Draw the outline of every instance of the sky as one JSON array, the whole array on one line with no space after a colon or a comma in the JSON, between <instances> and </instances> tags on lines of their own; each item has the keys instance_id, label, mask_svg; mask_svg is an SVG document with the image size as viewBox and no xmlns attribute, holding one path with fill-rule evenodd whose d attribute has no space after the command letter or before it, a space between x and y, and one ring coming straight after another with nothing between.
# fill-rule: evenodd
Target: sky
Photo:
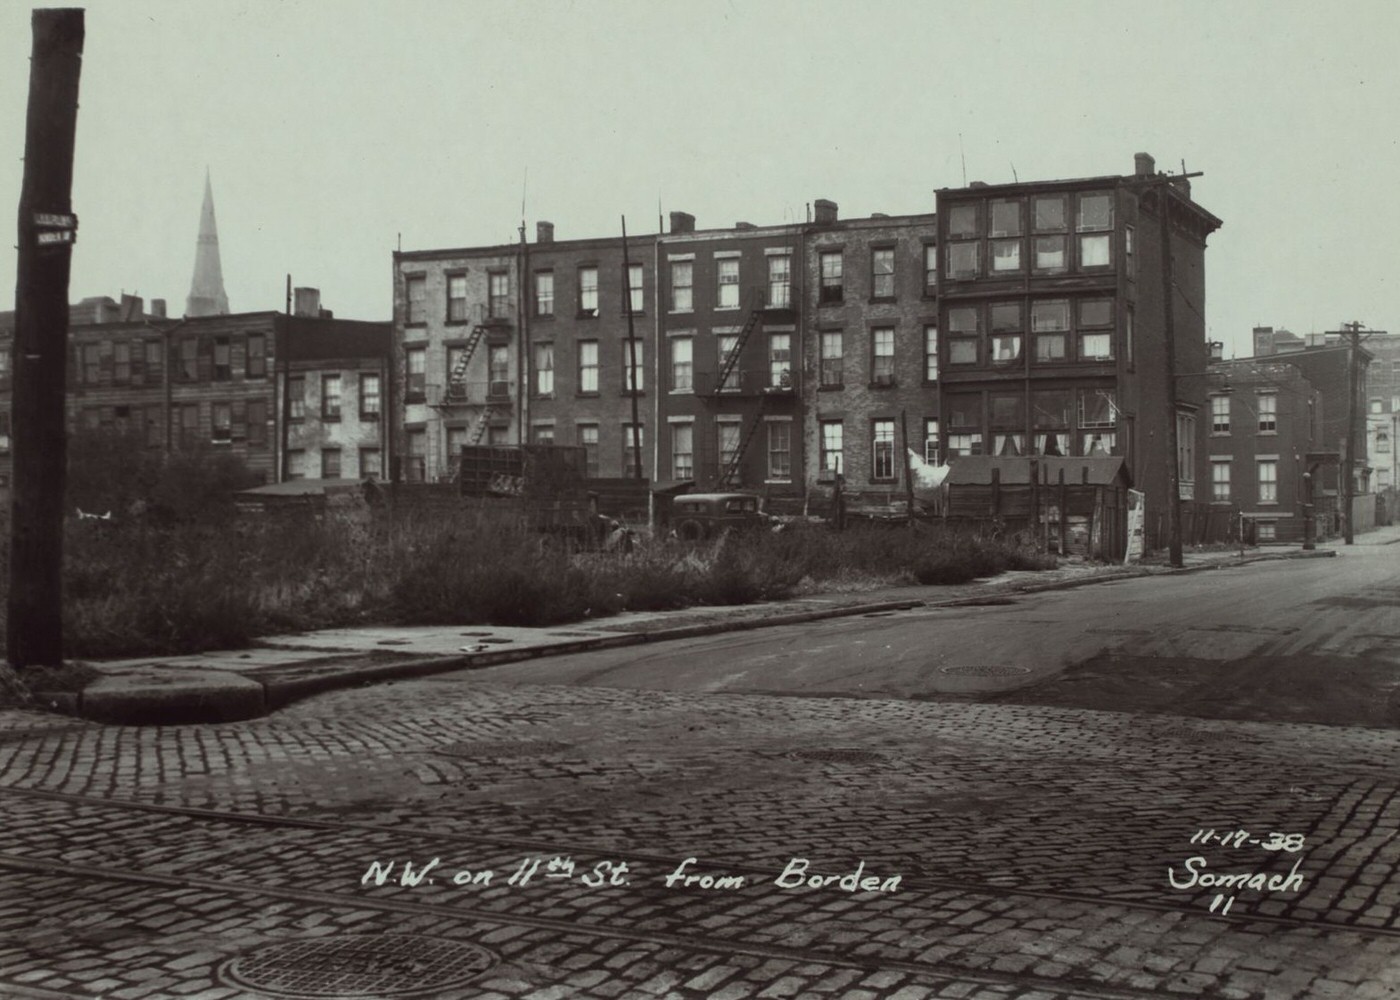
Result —
<instances>
[{"instance_id":1,"label":"sky","mask_svg":"<svg viewBox=\"0 0 1400 1000\"><path fill-rule=\"evenodd\" d=\"M559 239L616 235L624 215L631 235L656 232L660 212L690 211L701 228L802 221L815 198L836 200L842 217L932 212L935 190L977 180L995 183L1132 173L1134 152L1153 153L1159 170L1204 172L1192 182L1194 198L1225 223L1207 244L1207 330L1230 357L1247 355L1253 325L1323 332L1355 319L1374 329L1400 331L1396 280L1400 201L1388 188L1400 175L1400 6L1387 0L1317 0L964 2L937 0L754 0L490 2L483 0L95 0L87 5L73 199L81 224L73 259L71 298L128 293L166 300L178 316L188 295L206 170L212 178L226 290L234 312L282 308L286 277L315 288L339 318L389 319L393 251L513 242L521 221L552 220ZM19 204L31 37L29 4L0 4L0 203ZM0 256L0 279L13 289L16 257L9 245Z\"/></svg>"}]
</instances>

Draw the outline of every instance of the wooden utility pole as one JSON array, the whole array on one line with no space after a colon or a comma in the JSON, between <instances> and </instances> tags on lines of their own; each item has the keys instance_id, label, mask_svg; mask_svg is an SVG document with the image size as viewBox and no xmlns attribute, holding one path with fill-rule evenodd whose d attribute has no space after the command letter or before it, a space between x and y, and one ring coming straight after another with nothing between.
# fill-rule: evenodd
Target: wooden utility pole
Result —
<instances>
[{"instance_id":1,"label":"wooden utility pole","mask_svg":"<svg viewBox=\"0 0 1400 1000\"><path fill-rule=\"evenodd\" d=\"M1169 181L1158 184L1159 217L1163 283L1164 335L1167 376L1166 382L1167 398L1166 442L1169 495L1167 499L1169 563L1173 567L1181 567L1183 563L1180 505L1178 421L1177 410L1174 312L1174 280L1171 242Z\"/></svg>"},{"instance_id":2,"label":"wooden utility pole","mask_svg":"<svg viewBox=\"0 0 1400 1000\"><path fill-rule=\"evenodd\" d=\"M72 247L78 222L72 213L71 194L81 60L85 31L82 9L53 9L32 12L32 54L25 142L25 163L18 217L18 255L14 357L11 548L8 606L7 657L12 667L57 666L63 661L61 576L66 452L65 383L69 312L68 295Z\"/></svg>"},{"instance_id":3,"label":"wooden utility pole","mask_svg":"<svg viewBox=\"0 0 1400 1000\"><path fill-rule=\"evenodd\" d=\"M1342 488L1344 520L1344 542L1348 545L1354 544L1355 470L1355 459L1357 448L1357 441L1359 378L1359 332L1363 325L1357 322L1343 324L1344 329L1348 331L1350 344L1348 363L1348 414L1346 448L1346 460L1344 468Z\"/></svg>"}]
</instances>

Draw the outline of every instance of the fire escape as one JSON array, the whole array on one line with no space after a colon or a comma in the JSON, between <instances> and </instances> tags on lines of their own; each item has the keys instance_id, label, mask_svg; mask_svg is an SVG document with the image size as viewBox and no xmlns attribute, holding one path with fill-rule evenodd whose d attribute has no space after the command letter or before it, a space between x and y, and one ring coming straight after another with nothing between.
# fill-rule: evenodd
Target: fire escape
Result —
<instances>
[{"instance_id":1,"label":"fire escape","mask_svg":"<svg viewBox=\"0 0 1400 1000\"><path fill-rule=\"evenodd\" d=\"M737 337L734 345L724 358L708 397L713 403L728 396L758 396L758 406L752 420L741 428L739 442L721 470L718 481L719 489L729 488L737 484L745 456L761 428L772 401L790 396L795 392L791 367L779 371L770 365L762 371L746 371L739 368L739 362L746 344L772 311L761 290L755 290L755 303Z\"/></svg>"},{"instance_id":2,"label":"fire escape","mask_svg":"<svg viewBox=\"0 0 1400 1000\"><path fill-rule=\"evenodd\" d=\"M433 406L444 415L464 408L480 408L480 412L471 428L467 443L478 446L484 438L493 418L509 406L509 382L488 381L483 396L480 383L470 383L467 378L471 363L482 342L493 332L494 324L478 315L478 321L474 324L466 341L457 352L441 397ZM459 474L458 464L453 462L451 473L445 478L455 482Z\"/></svg>"}]
</instances>

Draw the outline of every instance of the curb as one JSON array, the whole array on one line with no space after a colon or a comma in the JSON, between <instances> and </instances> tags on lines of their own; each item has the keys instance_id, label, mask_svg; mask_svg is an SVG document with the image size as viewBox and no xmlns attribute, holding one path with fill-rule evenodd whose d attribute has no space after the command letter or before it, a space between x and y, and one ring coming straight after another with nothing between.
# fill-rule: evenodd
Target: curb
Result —
<instances>
[{"instance_id":1,"label":"curb","mask_svg":"<svg viewBox=\"0 0 1400 1000\"><path fill-rule=\"evenodd\" d=\"M182 692L178 672L167 679L162 698L148 698L134 692L124 697L110 690L100 699L35 692L36 701L59 700L57 710L102 723L123 725L217 723L259 718L306 697L337 690L550 657L817 621L925 607L933 608L975 605L1001 595L1039 593L1154 576L1201 572L1262 561L1336 557L1335 550L1294 551L1253 555L1221 562L1152 571L1148 567L1126 568L1084 578L992 588L986 594L945 599L883 601L618 634L533 647L466 654L432 656L309 675L297 674L297 664L251 673L230 672L232 676L257 684L258 690Z\"/></svg>"}]
</instances>

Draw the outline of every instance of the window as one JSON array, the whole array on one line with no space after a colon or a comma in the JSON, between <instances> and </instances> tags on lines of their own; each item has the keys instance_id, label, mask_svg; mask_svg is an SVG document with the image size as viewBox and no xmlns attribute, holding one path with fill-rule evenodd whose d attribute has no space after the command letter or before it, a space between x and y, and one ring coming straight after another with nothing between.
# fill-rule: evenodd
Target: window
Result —
<instances>
[{"instance_id":1,"label":"window","mask_svg":"<svg viewBox=\"0 0 1400 1000\"><path fill-rule=\"evenodd\" d=\"M1368 403L1368 412L1371 414L1379 414L1383 413L1383 400L1380 398L1371 398ZM118 345L119 349L122 345Z\"/></svg>"},{"instance_id":2,"label":"window","mask_svg":"<svg viewBox=\"0 0 1400 1000\"><path fill-rule=\"evenodd\" d=\"M876 328L871 331L872 349L871 383L876 386L892 386L895 381L894 356L894 328Z\"/></svg>"},{"instance_id":3,"label":"window","mask_svg":"<svg viewBox=\"0 0 1400 1000\"><path fill-rule=\"evenodd\" d=\"M1067 360L1067 341L1069 326L1069 304L1067 300L1036 300L1031 303L1031 325L1035 340L1035 361L1040 362L1054 362Z\"/></svg>"},{"instance_id":4,"label":"window","mask_svg":"<svg viewBox=\"0 0 1400 1000\"><path fill-rule=\"evenodd\" d=\"M178 440L182 447L189 447L194 445L198 442L199 419L199 404L186 404L175 407L175 416L178 421Z\"/></svg>"},{"instance_id":5,"label":"window","mask_svg":"<svg viewBox=\"0 0 1400 1000\"><path fill-rule=\"evenodd\" d=\"M1211 396L1212 434L1225 434L1230 432L1230 397L1225 395Z\"/></svg>"},{"instance_id":6,"label":"window","mask_svg":"<svg viewBox=\"0 0 1400 1000\"><path fill-rule=\"evenodd\" d=\"M820 336L820 385L838 387L843 384L843 333L839 331L823 331Z\"/></svg>"},{"instance_id":7,"label":"window","mask_svg":"<svg viewBox=\"0 0 1400 1000\"><path fill-rule=\"evenodd\" d=\"M495 318L509 317L509 275L505 272L490 272L488 276L488 304L489 316Z\"/></svg>"},{"instance_id":8,"label":"window","mask_svg":"<svg viewBox=\"0 0 1400 1000\"><path fill-rule=\"evenodd\" d=\"M639 313L644 311L644 287L643 264L638 263L628 265L628 279L629 301L630 308L633 313Z\"/></svg>"},{"instance_id":9,"label":"window","mask_svg":"<svg viewBox=\"0 0 1400 1000\"><path fill-rule=\"evenodd\" d=\"M825 472L838 473L843 472L843 422L839 420L824 420L820 422L821 431L820 444L820 469Z\"/></svg>"},{"instance_id":10,"label":"window","mask_svg":"<svg viewBox=\"0 0 1400 1000\"><path fill-rule=\"evenodd\" d=\"M991 268L994 273L1013 273L1021 270L1023 221L1021 201L1017 200L992 200L990 204L989 235L991 239Z\"/></svg>"},{"instance_id":11,"label":"window","mask_svg":"<svg viewBox=\"0 0 1400 1000\"><path fill-rule=\"evenodd\" d=\"M1069 390L1043 390L1031 392L1031 424L1033 432L1031 453L1046 456L1066 456L1070 455L1069 434L1073 393Z\"/></svg>"},{"instance_id":12,"label":"window","mask_svg":"<svg viewBox=\"0 0 1400 1000\"><path fill-rule=\"evenodd\" d=\"M287 392L289 407L289 419L295 421L305 419L305 376L298 375L289 377L287 381Z\"/></svg>"},{"instance_id":13,"label":"window","mask_svg":"<svg viewBox=\"0 0 1400 1000\"><path fill-rule=\"evenodd\" d=\"M693 337L673 337L670 342L671 354L671 389L675 391L689 391L693 389Z\"/></svg>"},{"instance_id":14,"label":"window","mask_svg":"<svg viewBox=\"0 0 1400 1000\"><path fill-rule=\"evenodd\" d=\"M722 259L717 262L717 309L737 309L739 305L739 261L735 259Z\"/></svg>"},{"instance_id":15,"label":"window","mask_svg":"<svg viewBox=\"0 0 1400 1000\"><path fill-rule=\"evenodd\" d=\"M1105 455L1112 454L1116 441L1114 430L1117 420L1117 410L1113 391L1105 389L1080 389L1078 400L1078 425L1080 429L1079 454L1084 456Z\"/></svg>"},{"instance_id":16,"label":"window","mask_svg":"<svg viewBox=\"0 0 1400 1000\"><path fill-rule=\"evenodd\" d=\"M1066 197L1062 195L1043 195L1033 198L1033 228L1035 233L1050 233L1063 232L1067 230L1066 218L1067 214Z\"/></svg>"},{"instance_id":17,"label":"window","mask_svg":"<svg viewBox=\"0 0 1400 1000\"><path fill-rule=\"evenodd\" d=\"M924 431L924 460L928 463L936 465L940 464L939 453L940 440L939 427L939 421L937 417L926 417Z\"/></svg>"},{"instance_id":18,"label":"window","mask_svg":"<svg viewBox=\"0 0 1400 1000\"><path fill-rule=\"evenodd\" d=\"M1390 437L1388 431L1383 428L1378 428L1376 432L1375 443L1375 451L1379 454L1389 454L1390 450ZM1382 472L1387 470L1378 470Z\"/></svg>"},{"instance_id":19,"label":"window","mask_svg":"<svg viewBox=\"0 0 1400 1000\"><path fill-rule=\"evenodd\" d=\"M1211 476L1212 500L1216 502L1228 502L1230 498L1230 481L1231 463L1229 459L1211 459Z\"/></svg>"},{"instance_id":20,"label":"window","mask_svg":"<svg viewBox=\"0 0 1400 1000\"><path fill-rule=\"evenodd\" d=\"M405 349L406 375L406 402L421 402L426 391L426 347L418 346Z\"/></svg>"},{"instance_id":21,"label":"window","mask_svg":"<svg viewBox=\"0 0 1400 1000\"><path fill-rule=\"evenodd\" d=\"M767 478L774 480L791 480L791 437L792 423L784 420L771 420L767 422L768 442L768 465Z\"/></svg>"},{"instance_id":22,"label":"window","mask_svg":"<svg viewBox=\"0 0 1400 1000\"><path fill-rule=\"evenodd\" d=\"M738 455L741 431L741 424L736 420L718 420L717 425L717 439L719 455L719 473L722 475L733 466Z\"/></svg>"},{"instance_id":23,"label":"window","mask_svg":"<svg viewBox=\"0 0 1400 1000\"><path fill-rule=\"evenodd\" d=\"M950 206L949 210L948 235L954 237L977 237L980 233L978 218L978 207L976 203L969 202Z\"/></svg>"},{"instance_id":24,"label":"window","mask_svg":"<svg viewBox=\"0 0 1400 1000\"><path fill-rule=\"evenodd\" d=\"M578 271L579 289L579 314L581 318L593 317L597 315L598 307L598 270L596 266L580 267Z\"/></svg>"},{"instance_id":25,"label":"window","mask_svg":"<svg viewBox=\"0 0 1400 1000\"><path fill-rule=\"evenodd\" d=\"M537 394L541 396L551 396L554 391L554 348L552 343L536 343L535 348L535 389Z\"/></svg>"},{"instance_id":26,"label":"window","mask_svg":"<svg viewBox=\"0 0 1400 1000\"><path fill-rule=\"evenodd\" d=\"M738 337L734 334L716 335L716 342L718 357L718 371L722 373L732 354L737 351ZM736 361L724 381L719 387L720 391L737 391L739 387L739 374L738 366Z\"/></svg>"},{"instance_id":27,"label":"window","mask_svg":"<svg viewBox=\"0 0 1400 1000\"><path fill-rule=\"evenodd\" d=\"M972 306L950 307L947 314L948 320L948 333L949 361L950 365L977 364L979 359L980 317L978 309Z\"/></svg>"},{"instance_id":28,"label":"window","mask_svg":"<svg viewBox=\"0 0 1400 1000\"><path fill-rule=\"evenodd\" d=\"M114 344L114 382L118 384L125 384L131 382L131 343L122 341Z\"/></svg>"},{"instance_id":29,"label":"window","mask_svg":"<svg viewBox=\"0 0 1400 1000\"><path fill-rule=\"evenodd\" d=\"M414 275L405 277L405 293L406 309L405 316L407 325L422 325L426 320L425 307L426 279L421 275Z\"/></svg>"},{"instance_id":30,"label":"window","mask_svg":"<svg viewBox=\"0 0 1400 1000\"><path fill-rule=\"evenodd\" d=\"M224 402L213 402L211 406L211 440L216 443L229 443L232 438L232 408L230 403Z\"/></svg>"},{"instance_id":31,"label":"window","mask_svg":"<svg viewBox=\"0 0 1400 1000\"><path fill-rule=\"evenodd\" d=\"M878 480L893 480L895 476L894 451L894 420L881 419L872 421L872 478Z\"/></svg>"},{"instance_id":32,"label":"window","mask_svg":"<svg viewBox=\"0 0 1400 1000\"><path fill-rule=\"evenodd\" d=\"M246 412L247 439L250 446L266 446L268 437L268 423L267 402L262 399L248 400Z\"/></svg>"},{"instance_id":33,"label":"window","mask_svg":"<svg viewBox=\"0 0 1400 1000\"><path fill-rule=\"evenodd\" d=\"M381 450L377 448L361 448L359 452L359 466L361 479L380 480L383 475Z\"/></svg>"},{"instance_id":34,"label":"window","mask_svg":"<svg viewBox=\"0 0 1400 1000\"><path fill-rule=\"evenodd\" d=\"M554 425L550 423L535 424L532 430L533 445L553 445L555 437Z\"/></svg>"},{"instance_id":35,"label":"window","mask_svg":"<svg viewBox=\"0 0 1400 1000\"><path fill-rule=\"evenodd\" d=\"M266 338L261 334L248 335L246 347L246 378L265 378L267 372L266 349Z\"/></svg>"},{"instance_id":36,"label":"window","mask_svg":"<svg viewBox=\"0 0 1400 1000\"><path fill-rule=\"evenodd\" d=\"M672 452L672 478L678 480L688 480L694 477L693 423L676 423L671 426Z\"/></svg>"},{"instance_id":37,"label":"window","mask_svg":"<svg viewBox=\"0 0 1400 1000\"><path fill-rule=\"evenodd\" d=\"M452 322L464 322L468 320L467 279L465 275L456 274L447 276L447 321Z\"/></svg>"},{"instance_id":38,"label":"window","mask_svg":"<svg viewBox=\"0 0 1400 1000\"><path fill-rule=\"evenodd\" d=\"M489 347L488 358L488 396L495 398L504 398L510 395L510 348L506 345L493 345Z\"/></svg>"},{"instance_id":39,"label":"window","mask_svg":"<svg viewBox=\"0 0 1400 1000\"><path fill-rule=\"evenodd\" d=\"M786 255L775 255L768 257L768 307L776 309L786 309L791 307L791 258Z\"/></svg>"},{"instance_id":40,"label":"window","mask_svg":"<svg viewBox=\"0 0 1400 1000\"><path fill-rule=\"evenodd\" d=\"M947 276L955 279L976 277L979 272L979 243L975 241L953 241L948 244L947 253Z\"/></svg>"},{"instance_id":41,"label":"window","mask_svg":"<svg viewBox=\"0 0 1400 1000\"><path fill-rule=\"evenodd\" d=\"M163 348L161 342L157 340L148 340L145 345L145 367L147 378L153 380L158 379L162 371Z\"/></svg>"},{"instance_id":42,"label":"window","mask_svg":"<svg viewBox=\"0 0 1400 1000\"><path fill-rule=\"evenodd\" d=\"M1025 418L1024 397L1019 393L991 393L989 399L993 444L992 455L997 456L1021 456L1025 454Z\"/></svg>"},{"instance_id":43,"label":"window","mask_svg":"<svg viewBox=\"0 0 1400 1000\"><path fill-rule=\"evenodd\" d=\"M1111 265L1111 236L1106 233L1112 229L1112 195L1107 193L1080 194L1077 203L1076 230L1078 234L1079 264L1081 268L1107 267Z\"/></svg>"},{"instance_id":44,"label":"window","mask_svg":"<svg viewBox=\"0 0 1400 1000\"><path fill-rule=\"evenodd\" d=\"M339 420L341 416L341 376L336 374L322 376L322 383L321 418L327 420Z\"/></svg>"},{"instance_id":45,"label":"window","mask_svg":"<svg viewBox=\"0 0 1400 1000\"><path fill-rule=\"evenodd\" d=\"M1195 451L1195 416L1187 413L1177 413L1177 440L1179 495L1181 499L1193 499L1194 491Z\"/></svg>"},{"instance_id":46,"label":"window","mask_svg":"<svg viewBox=\"0 0 1400 1000\"><path fill-rule=\"evenodd\" d=\"M768 387L787 389L792 387L791 354L791 335L786 333L769 334L769 362Z\"/></svg>"},{"instance_id":47,"label":"window","mask_svg":"<svg viewBox=\"0 0 1400 1000\"><path fill-rule=\"evenodd\" d=\"M1277 503L1277 474L1278 464L1277 460L1267 459L1259 459L1257 463L1259 491L1258 499L1260 503Z\"/></svg>"},{"instance_id":48,"label":"window","mask_svg":"<svg viewBox=\"0 0 1400 1000\"><path fill-rule=\"evenodd\" d=\"M1078 358L1087 361L1111 360L1113 356L1113 299L1084 299L1079 302Z\"/></svg>"},{"instance_id":49,"label":"window","mask_svg":"<svg viewBox=\"0 0 1400 1000\"><path fill-rule=\"evenodd\" d=\"M893 248L877 248L872 250L872 298L893 298L895 294L895 252Z\"/></svg>"},{"instance_id":50,"label":"window","mask_svg":"<svg viewBox=\"0 0 1400 1000\"><path fill-rule=\"evenodd\" d=\"M841 251L822 251L819 255L820 270L819 303L824 304L839 303L843 301L843 255Z\"/></svg>"},{"instance_id":51,"label":"window","mask_svg":"<svg viewBox=\"0 0 1400 1000\"><path fill-rule=\"evenodd\" d=\"M404 463L404 478L410 482L426 482L427 431L422 429L412 429L406 433L407 452Z\"/></svg>"},{"instance_id":52,"label":"window","mask_svg":"<svg viewBox=\"0 0 1400 1000\"><path fill-rule=\"evenodd\" d=\"M376 373L360 373L359 378L359 416L361 420L378 420L381 410L381 394L380 375Z\"/></svg>"},{"instance_id":53,"label":"window","mask_svg":"<svg viewBox=\"0 0 1400 1000\"><path fill-rule=\"evenodd\" d=\"M288 449L285 456L286 460L287 478L293 480L303 479L306 477L305 454L302 449Z\"/></svg>"},{"instance_id":54,"label":"window","mask_svg":"<svg viewBox=\"0 0 1400 1000\"><path fill-rule=\"evenodd\" d=\"M578 345L578 392L586 394L595 394L599 392L598 363L598 341L581 341Z\"/></svg>"},{"instance_id":55,"label":"window","mask_svg":"<svg viewBox=\"0 0 1400 1000\"><path fill-rule=\"evenodd\" d=\"M459 465L463 448L469 443L469 432L466 426L446 427L445 466L449 469Z\"/></svg>"},{"instance_id":56,"label":"window","mask_svg":"<svg viewBox=\"0 0 1400 1000\"><path fill-rule=\"evenodd\" d=\"M585 455L586 475L591 478L598 478L599 470L598 458L599 436L599 429L597 424L578 424L576 429L578 445L584 449Z\"/></svg>"},{"instance_id":57,"label":"window","mask_svg":"<svg viewBox=\"0 0 1400 1000\"><path fill-rule=\"evenodd\" d=\"M489 426L487 434L487 445L495 447L502 447L508 445L509 431L508 425L504 423L497 423Z\"/></svg>"},{"instance_id":58,"label":"window","mask_svg":"<svg viewBox=\"0 0 1400 1000\"><path fill-rule=\"evenodd\" d=\"M992 349L991 360L993 364L1007 364L1019 362L1022 358L1022 349L1024 334L1023 308L1020 301L993 303L990 308L990 321L992 336Z\"/></svg>"},{"instance_id":59,"label":"window","mask_svg":"<svg viewBox=\"0 0 1400 1000\"><path fill-rule=\"evenodd\" d=\"M1126 271L1129 279L1135 279L1134 236L1134 227L1125 225L1123 234Z\"/></svg>"},{"instance_id":60,"label":"window","mask_svg":"<svg viewBox=\"0 0 1400 1000\"><path fill-rule=\"evenodd\" d=\"M183 338L179 344L179 378L183 381L195 381L198 376L198 364L197 360L198 344L194 338Z\"/></svg>"},{"instance_id":61,"label":"window","mask_svg":"<svg viewBox=\"0 0 1400 1000\"><path fill-rule=\"evenodd\" d=\"M321 452L321 478L329 479L341 477L341 448L324 448Z\"/></svg>"},{"instance_id":62,"label":"window","mask_svg":"<svg viewBox=\"0 0 1400 1000\"><path fill-rule=\"evenodd\" d=\"M1260 394L1257 398L1258 420L1258 433L1275 433L1277 428L1277 395L1271 394Z\"/></svg>"},{"instance_id":63,"label":"window","mask_svg":"<svg viewBox=\"0 0 1400 1000\"><path fill-rule=\"evenodd\" d=\"M1266 541L1272 541L1276 540L1276 523L1272 521L1255 521L1256 535L1256 539L1261 542Z\"/></svg>"},{"instance_id":64,"label":"window","mask_svg":"<svg viewBox=\"0 0 1400 1000\"><path fill-rule=\"evenodd\" d=\"M672 295L671 311L676 312L689 312L693 310L693 264L689 261L677 261L671 263Z\"/></svg>"},{"instance_id":65,"label":"window","mask_svg":"<svg viewBox=\"0 0 1400 1000\"><path fill-rule=\"evenodd\" d=\"M938 377L938 333L936 324L926 324L924 328L925 366L924 379L929 382L936 381Z\"/></svg>"},{"instance_id":66,"label":"window","mask_svg":"<svg viewBox=\"0 0 1400 1000\"><path fill-rule=\"evenodd\" d=\"M641 338L623 339L621 346L622 352L622 364L624 375L623 392L640 392L644 390L644 342Z\"/></svg>"},{"instance_id":67,"label":"window","mask_svg":"<svg viewBox=\"0 0 1400 1000\"><path fill-rule=\"evenodd\" d=\"M923 248L924 258L923 262L924 288L925 295L931 295L936 293L937 283L937 244L926 244Z\"/></svg>"},{"instance_id":68,"label":"window","mask_svg":"<svg viewBox=\"0 0 1400 1000\"><path fill-rule=\"evenodd\" d=\"M1124 320L1125 342L1125 349L1126 361L1131 369L1134 361L1134 316L1131 306L1125 312Z\"/></svg>"},{"instance_id":69,"label":"window","mask_svg":"<svg viewBox=\"0 0 1400 1000\"><path fill-rule=\"evenodd\" d=\"M639 424L623 423L622 428L623 464L622 477L627 478L640 478L644 473L638 464L644 442L644 427Z\"/></svg>"},{"instance_id":70,"label":"window","mask_svg":"<svg viewBox=\"0 0 1400 1000\"><path fill-rule=\"evenodd\" d=\"M535 315L541 317L554 315L554 274L552 270L535 272Z\"/></svg>"}]
</instances>

